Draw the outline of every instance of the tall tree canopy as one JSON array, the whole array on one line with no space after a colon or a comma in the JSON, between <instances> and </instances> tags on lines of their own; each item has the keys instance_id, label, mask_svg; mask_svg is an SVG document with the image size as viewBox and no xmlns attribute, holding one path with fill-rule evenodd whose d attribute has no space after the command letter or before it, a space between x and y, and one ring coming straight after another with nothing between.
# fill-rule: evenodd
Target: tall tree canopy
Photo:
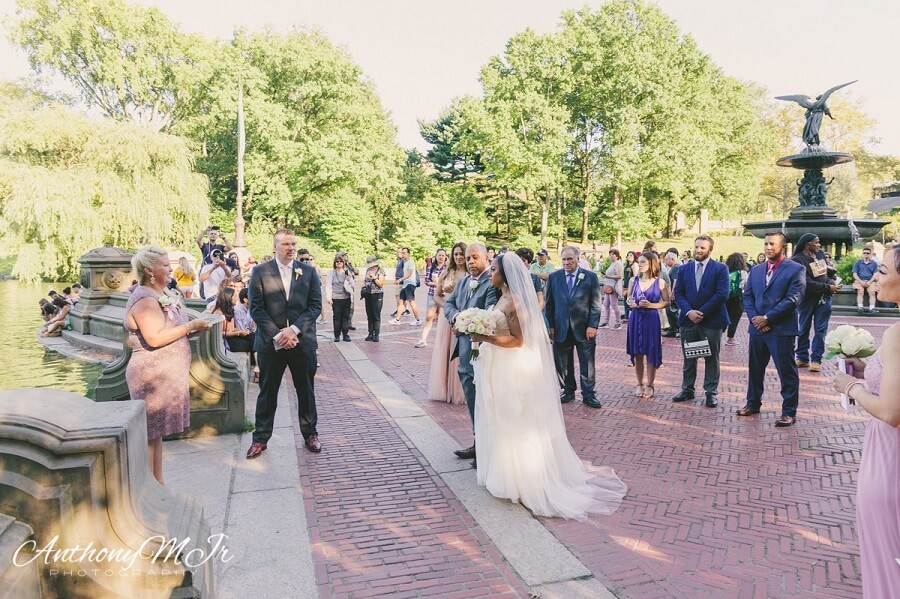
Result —
<instances>
[{"instance_id":1,"label":"tall tree canopy","mask_svg":"<svg viewBox=\"0 0 900 599\"><path fill-rule=\"evenodd\" d=\"M185 248L209 217L206 178L193 170L191 149L182 139L129 124L93 120L77 114L67 108L6 85L0 99L0 251L17 257L12 274L23 280L34 281L44 278L73 280L78 274L77 259L91 249L107 243L129 249L147 242Z\"/></svg>"}]
</instances>

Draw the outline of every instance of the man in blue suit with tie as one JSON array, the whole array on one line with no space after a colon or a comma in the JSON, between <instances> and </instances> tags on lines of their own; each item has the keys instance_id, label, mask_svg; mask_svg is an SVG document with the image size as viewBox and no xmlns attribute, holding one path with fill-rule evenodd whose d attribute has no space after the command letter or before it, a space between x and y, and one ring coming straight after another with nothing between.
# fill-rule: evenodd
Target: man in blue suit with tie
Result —
<instances>
[{"instance_id":1,"label":"man in blue suit with tie","mask_svg":"<svg viewBox=\"0 0 900 599\"><path fill-rule=\"evenodd\" d=\"M720 373L719 358L722 332L730 322L726 306L729 293L729 274L727 266L709 258L715 243L711 237L702 234L695 239L694 250L694 261L681 267L674 290L675 300L680 311L679 324L682 342L708 340L711 354L705 358L704 389L706 398L705 405L714 409L718 404L717 398ZM681 392L673 398L674 403L693 400L698 358L684 358Z\"/></svg>"},{"instance_id":2,"label":"man in blue suit with tie","mask_svg":"<svg viewBox=\"0 0 900 599\"><path fill-rule=\"evenodd\" d=\"M776 422L777 427L788 427L795 423L799 397L799 376L793 353L799 331L799 318L798 307L804 295L806 283L805 268L796 262L785 259L786 237L781 233L770 233L765 238L765 262L752 268L743 292L743 304L749 320L750 343L749 376L746 405L736 413L740 416L759 414L764 386L765 369L771 357L781 381L782 414Z\"/></svg>"},{"instance_id":3,"label":"man in blue suit with tie","mask_svg":"<svg viewBox=\"0 0 900 599\"><path fill-rule=\"evenodd\" d=\"M577 349L580 371L582 396L585 406L600 408L601 404L595 397L595 364L596 336L602 310L602 295L598 276L589 270L580 268L578 264L580 251L577 247L567 246L561 253L563 268L554 272L549 276L545 292L545 313L550 325L550 336L552 340L556 370L563 383L561 403L574 401L576 385L574 373L573 349Z\"/></svg>"}]
</instances>

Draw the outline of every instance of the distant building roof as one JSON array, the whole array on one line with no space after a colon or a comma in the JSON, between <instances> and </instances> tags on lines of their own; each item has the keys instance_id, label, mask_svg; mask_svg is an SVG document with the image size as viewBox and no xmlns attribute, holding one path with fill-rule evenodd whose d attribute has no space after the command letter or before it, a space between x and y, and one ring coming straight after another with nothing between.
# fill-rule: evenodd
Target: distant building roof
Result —
<instances>
[{"instance_id":1,"label":"distant building roof","mask_svg":"<svg viewBox=\"0 0 900 599\"><path fill-rule=\"evenodd\" d=\"M873 200L867 205L866 210L867 212L878 213L885 213L889 212L895 208L900 207L900 196L889 196L891 197L878 198Z\"/></svg>"}]
</instances>

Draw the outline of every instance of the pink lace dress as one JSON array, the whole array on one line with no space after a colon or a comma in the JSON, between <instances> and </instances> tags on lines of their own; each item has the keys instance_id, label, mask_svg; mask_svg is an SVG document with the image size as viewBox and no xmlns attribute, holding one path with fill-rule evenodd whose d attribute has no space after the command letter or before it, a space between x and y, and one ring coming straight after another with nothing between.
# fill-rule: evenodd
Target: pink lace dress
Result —
<instances>
[{"instance_id":1,"label":"pink lace dress","mask_svg":"<svg viewBox=\"0 0 900 599\"><path fill-rule=\"evenodd\" d=\"M867 424L857 488L857 525L861 557L863 597L873 599L900 596L900 537L900 430L876 418L871 418ZM880 394L880 382L883 368L879 350L868 362L865 372L865 383L871 393Z\"/></svg>"},{"instance_id":2,"label":"pink lace dress","mask_svg":"<svg viewBox=\"0 0 900 599\"><path fill-rule=\"evenodd\" d=\"M140 331L127 327L127 314L135 303L147 297L157 298L156 293L150 288L137 286L126 305L126 322L132 353L126 368L126 380L132 400L143 400L146 404L148 436L150 440L181 432L190 425L189 376L191 361L190 345L187 337L182 337L167 345L155 349L147 345ZM188 317L176 309L172 313L172 317L166 316L166 329L187 324Z\"/></svg>"}]
</instances>

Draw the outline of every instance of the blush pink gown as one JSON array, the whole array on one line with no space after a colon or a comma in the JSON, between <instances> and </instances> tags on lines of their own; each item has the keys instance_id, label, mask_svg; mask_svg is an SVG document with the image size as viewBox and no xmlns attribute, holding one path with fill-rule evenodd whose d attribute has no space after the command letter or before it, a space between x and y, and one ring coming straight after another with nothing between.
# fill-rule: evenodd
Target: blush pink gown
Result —
<instances>
[{"instance_id":1,"label":"blush pink gown","mask_svg":"<svg viewBox=\"0 0 900 599\"><path fill-rule=\"evenodd\" d=\"M874 417L867 423L857 488L857 527L861 557L863 596L868 599L878 599L900 596L900 526L900 430ZM883 368L879 349L867 364L865 372L865 384L873 394L880 394L880 381Z\"/></svg>"}]
</instances>

